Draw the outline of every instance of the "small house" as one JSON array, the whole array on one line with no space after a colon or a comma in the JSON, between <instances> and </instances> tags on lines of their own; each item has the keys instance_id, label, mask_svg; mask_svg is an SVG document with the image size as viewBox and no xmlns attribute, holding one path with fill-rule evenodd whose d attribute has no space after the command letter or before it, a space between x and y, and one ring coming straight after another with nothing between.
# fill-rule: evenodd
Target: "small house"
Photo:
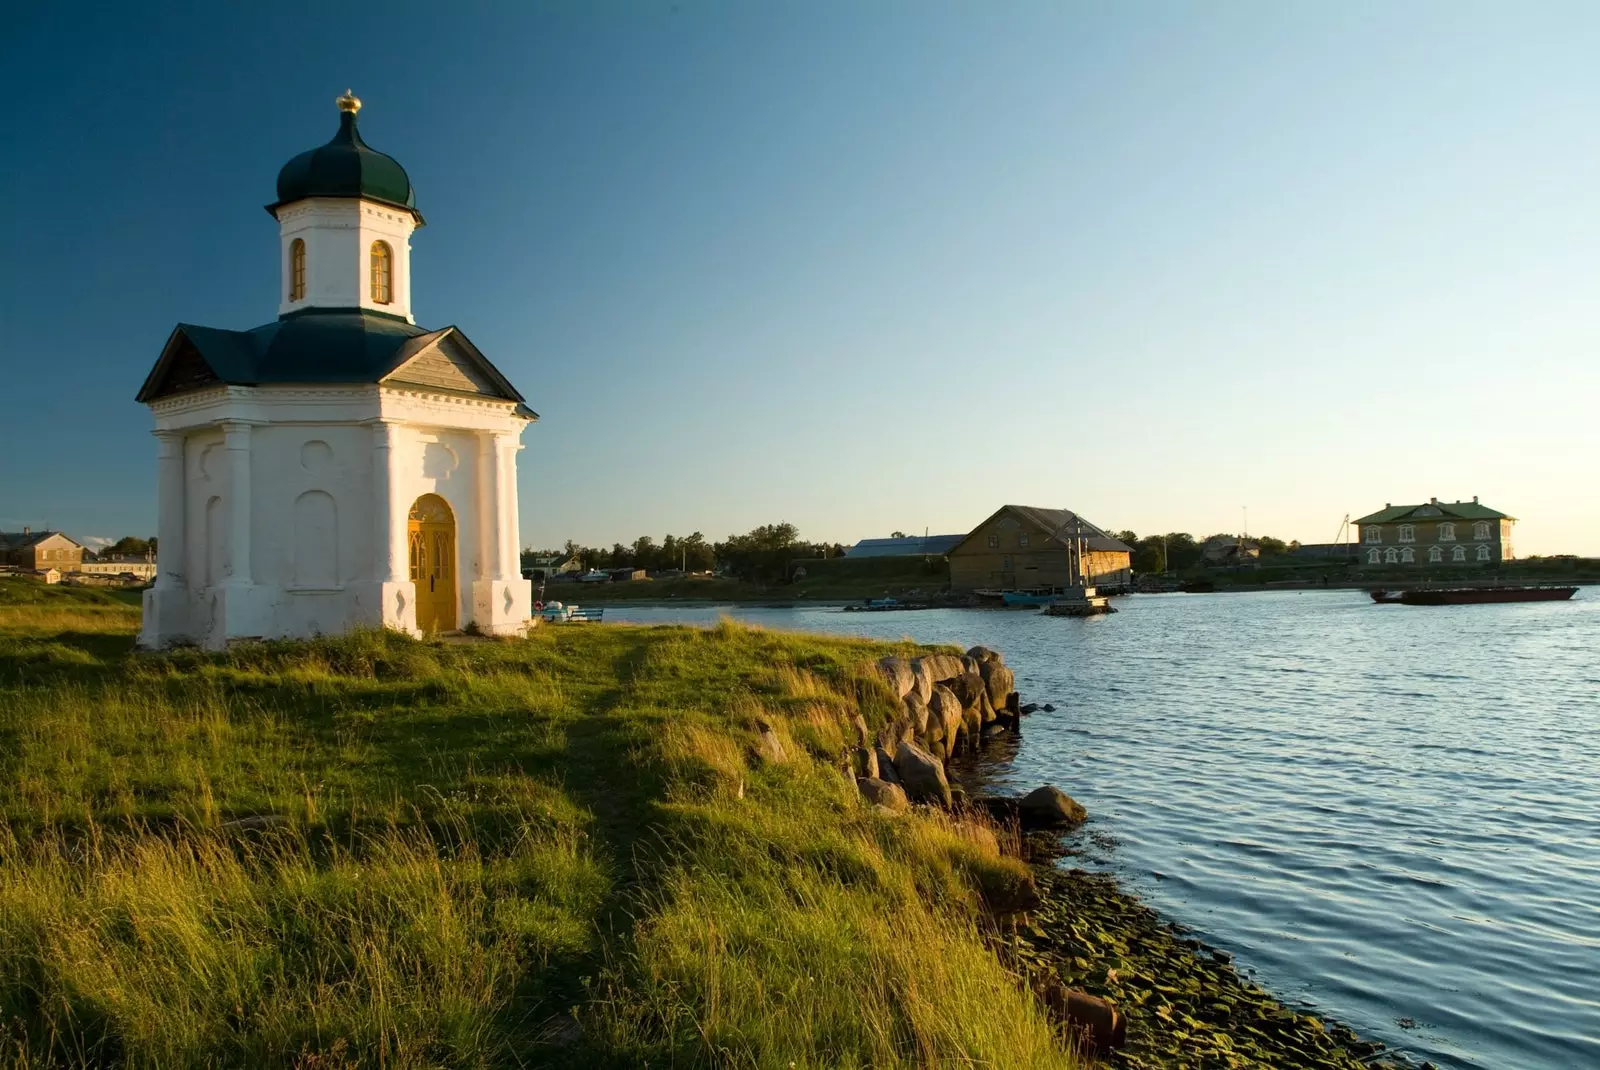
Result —
<instances>
[{"instance_id":1,"label":"small house","mask_svg":"<svg viewBox=\"0 0 1600 1070\"><path fill-rule=\"evenodd\" d=\"M1259 542L1234 536L1217 535L1210 538L1201 544L1201 552L1207 564L1219 567L1254 567L1259 564L1260 550Z\"/></svg>"},{"instance_id":2,"label":"small house","mask_svg":"<svg viewBox=\"0 0 1600 1070\"><path fill-rule=\"evenodd\" d=\"M84 547L58 531L43 530L36 532L25 526L21 532L11 533L0 532L0 563L30 570L54 568L60 571L77 571L83 560Z\"/></svg>"}]
</instances>

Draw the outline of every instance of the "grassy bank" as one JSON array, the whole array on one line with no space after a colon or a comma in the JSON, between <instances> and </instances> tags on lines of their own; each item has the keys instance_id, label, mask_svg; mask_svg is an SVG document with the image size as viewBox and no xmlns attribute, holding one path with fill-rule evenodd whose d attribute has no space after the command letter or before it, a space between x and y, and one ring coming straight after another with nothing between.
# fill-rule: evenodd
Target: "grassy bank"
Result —
<instances>
[{"instance_id":1,"label":"grassy bank","mask_svg":"<svg viewBox=\"0 0 1600 1070\"><path fill-rule=\"evenodd\" d=\"M861 666L891 647L741 629L541 629L525 642L427 644L388 634L156 656L130 654L139 610L121 595L2 584L0 596L0 1064L91 1066L923 1066L1074 1067L1044 1014L987 943L984 900L1027 876L1021 862L999 855L992 833L929 811L895 819L866 807L835 767L849 713L880 721L887 697ZM772 725L782 758L756 759L757 721Z\"/></svg>"}]
</instances>

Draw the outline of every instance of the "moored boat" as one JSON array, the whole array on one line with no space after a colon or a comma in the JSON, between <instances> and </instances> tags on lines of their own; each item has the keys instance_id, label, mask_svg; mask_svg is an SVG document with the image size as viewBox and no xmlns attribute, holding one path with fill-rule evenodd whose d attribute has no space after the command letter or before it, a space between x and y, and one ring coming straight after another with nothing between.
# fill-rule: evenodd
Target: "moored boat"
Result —
<instances>
[{"instance_id":1,"label":"moored boat","mask_svg":"<svg viewBox=\"0 0 1600 1070\"><path fill-rule=\"evenodd\" d=\"M1576 586L1539 585L1535 586L1503 586L1422 588L1393 592L1382 589L1373 590L1369 593L1375 602L1430 606L1565 600L1573 598L1577 590Z\"/></svg>"},{"instance_id":2,"label":"moored boat","mask_svg":"<svg viewBox=\"0 0 1600 1070\"><path fill-rule=\"evenodd\" d=\"M1001 595L1004 605L1011 607L1034 607L1046 605L1059 596L1059 591L1004 591Z\"/></svg>"}]
</instances>

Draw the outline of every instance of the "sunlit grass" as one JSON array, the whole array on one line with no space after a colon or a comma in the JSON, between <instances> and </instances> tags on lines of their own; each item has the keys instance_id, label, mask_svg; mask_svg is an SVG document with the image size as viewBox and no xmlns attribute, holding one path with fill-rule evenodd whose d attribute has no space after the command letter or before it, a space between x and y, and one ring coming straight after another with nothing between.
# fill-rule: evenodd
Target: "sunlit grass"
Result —
<instances>
[{"instance_id":1,"label":"sunlit grass","mask_svg":"<svg viewBox=\"0 0 1600 1070\"><path fill-rule=\"evenodd\" d=\"M0 602L0 1065L194 1067L218 1065L387 1066L1071 1066L1046 1020L983 942L987 911L1027 879L1023 866L995 849L995 832L929 813L891 819L862 804L843 770L857 710L876 729L893 702L864 666L894 646L740 628L544 628L525 641L437 645L375 631L310 643L251 644L223 652L132 653L139 611L127 602L72 593ZM781 743L781 757L758 752L761 725Z\"/></svg>"}]
</instances>

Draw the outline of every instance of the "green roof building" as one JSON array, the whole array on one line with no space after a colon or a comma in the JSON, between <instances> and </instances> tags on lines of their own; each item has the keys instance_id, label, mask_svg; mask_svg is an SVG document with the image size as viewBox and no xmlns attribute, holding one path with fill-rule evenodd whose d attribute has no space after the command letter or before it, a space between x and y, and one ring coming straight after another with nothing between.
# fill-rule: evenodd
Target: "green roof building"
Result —
<instances>
[{"instance_id":1,"label":"green roof building","mask_svg":"<svg viewBox=\"0 0 1600 1070\"><path fill-rule=\"evenodd\" d=\"M1402 567L1489 566L1513 559L1512 528L1517 519L1483 504L1475 496L1471 501L1443 502L1434 497L1424 504L1396 506L1388 503L1384 508L1354 521L1359 531L1362 564L1371 567Z\"/></svg>"}]
</instances>

